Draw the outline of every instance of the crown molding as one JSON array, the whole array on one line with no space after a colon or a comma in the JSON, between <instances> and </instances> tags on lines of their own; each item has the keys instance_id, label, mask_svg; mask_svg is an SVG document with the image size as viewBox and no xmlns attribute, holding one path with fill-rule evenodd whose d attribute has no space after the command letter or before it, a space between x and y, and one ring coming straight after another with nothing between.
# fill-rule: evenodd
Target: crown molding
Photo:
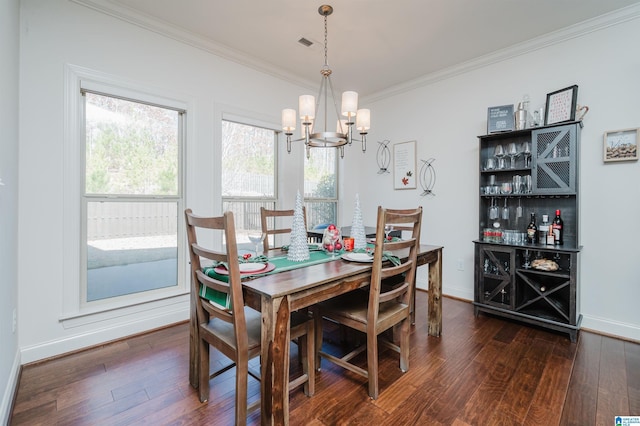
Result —
<instances>
[{"instance_id":1,"label":"crown molding","mask_svg":"<svg viewBox=\"0 0 640 426\"><path fill-rule=\"evenodd\" d=\"M475 70L579 37L612 26L640 18L640 4L635 4L582 22L512 46L476 58L385 89L370 95L362 96L364 102L374 102L425 86ZM151 18L132 9L114 3L108 0L68 0L70 1L178 41L264 73L271 76L303 87L314 88L314 82L289 73L283 68L257 60L250 56L155 18Z\"/></svg>"},{"instance_id":2,"label":"crown molding","mask_svg":"<svg viewBox=\"0 0 640 426\"><path fill-rule=\"evenodd\" d=\"M204 37L156 18L150 17L130 8L113 3L108 0L68 0L72 2L147 30L210 53L225 59L248 67L276 78L305 87L312 88L316 87L312 81L287 72L284 68L276 66L254 58L220 43L216 43Z\"/></svg>"},{"instance_id":3,"label":"crown molding","mask_svg":"<svg viewBox=\"0 0 640 426\"><path fill-rule=\"evenodd\" d=\"M428 85L459 75L545 48L613 26L621 24L640 17L640 4L623 8L544 35L479 57L398 85L393 86L362 98L364 102L374 102Z\"/></svg>"}]
</instances>

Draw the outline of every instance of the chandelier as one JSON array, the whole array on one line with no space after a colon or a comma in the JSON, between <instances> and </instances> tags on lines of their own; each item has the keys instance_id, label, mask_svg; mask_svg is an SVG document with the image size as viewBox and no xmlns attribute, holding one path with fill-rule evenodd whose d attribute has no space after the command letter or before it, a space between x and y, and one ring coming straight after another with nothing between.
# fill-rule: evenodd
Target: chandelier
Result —
<instances>
[{"instance_id":1,"label":"chandelier","mask_svg":"<svg viewBox=\"0 0 640 426\"><path fill-rule=\"evenodd\" d=\"M290 154L292 142L305 141L307 159L310 155L310 147L339 148L341 158L344 158L344 146L355 141L362 143L362 151L366 152L366 135L370 127L370 109L357 109L358 99L358 93L353 91L345 91L342 95L341 114L347 118L341 120L331 79L332 70L328 67L327 56L327 17L334 12L332 6L323 5L318 8L318 13L324 17L324 64L320 72L322 76L320 87L317 98L312 95L300 95L299 100L299 112L302 128L302 137L292 141L292 136L297 123L296 110L292 109L283 109L282 114L282 127L287 139L287 150ZM332 99L336 117L336 132L327 131L328 119L328 98L330 93ZM322 132L314 128L315 121L323 94L324 98L323 108L324 120ZM353 138L354 124L357 131L361 136L361 140Z\"/></svg>"}]
</instances>

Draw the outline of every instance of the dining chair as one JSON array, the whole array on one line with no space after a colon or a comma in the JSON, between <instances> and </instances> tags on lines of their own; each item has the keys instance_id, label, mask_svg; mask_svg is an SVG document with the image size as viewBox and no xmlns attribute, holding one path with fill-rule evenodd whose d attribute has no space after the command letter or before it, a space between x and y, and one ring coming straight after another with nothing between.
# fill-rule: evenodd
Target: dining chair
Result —
<instances>
[{"instance_id":1,"label":"dining chair","mask_svg":"<svg viewBox=\"0 0 640 426\"><path fill-rule=\"evenodd\" d=\"M194 215L191 209L186 209L185 214L191 269L191 290L194 294L192 308L196 310L197 325L194 331L198 342L197 349L199 353L197 358L199 374L198 380L199 398L202 403L209 400L209 380L236 366L236 391L235 412L236 424L245 426L248 413L260 407L259 400L248 406L247 397L248 374L260 381L260 373L249 368L249 360L261 354L261 313L244 304L233 213L225 212L221 217L204 217ZM290 334L292 339L298 339L299 344L298 351L302 352L303 372L300 376L290 382L291 389L303 384L305 393L310 397L315 391L315 343L313 318L307 315L292 315ZM197 229L202 232L221 231L226 241L226 252L204 247L197 237ZM203 272L203 264L210 264L214 262L224 262L227 266L228 280L214 278ZM210 345L233 361L229 365L210 373ZM216 301L227 300L228 302L214 302L203 296L207 294L207 290L223 296ZM208 233L207 238L213 237Z\"/></svg>"},{"instance_id":2,"label":"dining chair","mask_svg":"<svg viewBox=\"0 0 640 426\"><path fill-rule=\"evenodd\" d=\"M365 292L357 290L320 303L314 311L316 326L316 366L320 368L320 356L342 367L358 374L368 379L368 394L373 399L377 399L379 393L378 366L379 344L400 353L399 367L405 373L409 367L409 345L412 293L416 270L416 261L419 244L422 216L422 206L415 209L386 209L378 206L375 246L373 256L372 274L367 297ZM365 333L366 337L366 345L362 345L340 357L322 351L322 328L323 318ZM385 241L384 234L385 223L400 226L406 231L410 231L410 237L401 240ZM366 369L354 364L351 360L365 350L367 354L367 362ZM398 284L391 286L383 286L382 282L394 279ZM389 254L397 256L398 265L389 260ZM383 333L391 329L394 333ZM386 337L391 334L391 340Z\"/></svg>"},{"instance_id":3,"label":"dining chair","mask_svg":"<svg viewBox=\"0 0 640 426\"><path fill-rule=\"evenodd\" d=\"M288 219L292 222L294 214L294 209L287 210L267 209L262 206L260 210L261 216L261 222L262 232L267 235L263 242L265 254L270 249L278 248L282 245L276 243L276 236L282 234L291 234L291 227L282 226L282 221ZM305 224L305 229L307 228L306 217L306 207L302 207ZM272 244L269 241L271 236Z\"/></svg>"}]
</instances>

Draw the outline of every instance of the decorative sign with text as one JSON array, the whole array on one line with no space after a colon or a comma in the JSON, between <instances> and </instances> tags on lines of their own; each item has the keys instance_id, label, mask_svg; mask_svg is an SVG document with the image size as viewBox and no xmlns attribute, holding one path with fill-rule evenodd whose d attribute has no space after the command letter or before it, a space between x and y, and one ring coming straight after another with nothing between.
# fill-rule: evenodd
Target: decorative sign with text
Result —
<instances>
[{"instance_id":1,"label":"decorative sign with text","mask_svg":"<svg viewBox=\"0 0 640 426\"><path fill-rule=\"evenodd\" d=\"M548 125L575 120L577 98L578 86L574 85L548 94L547 95L546 106L545 125Z\"/></svg>"},{"instance_id":2,"label":"decorative sign with text","mask_svg":"<svg viewBox=\"0 0 640 426\"><path fill-rule=\"evenodd\" d=\"M394 145L394 189L414 189L417 187L416 174L416 141L410 141L408 142L398 143Z\"/></svg>"},{"instance_id":3,"label":"decorative sign with text","mask_svg":"<svg viewBox=\"0 0 640 426\"><path fill-rule=\"evenodd\" d=\"M514 129L514 104L509 105L488 107L487 124L487 132L488 134L500 132L513 131Z\"/></svg>"}]
</instances>

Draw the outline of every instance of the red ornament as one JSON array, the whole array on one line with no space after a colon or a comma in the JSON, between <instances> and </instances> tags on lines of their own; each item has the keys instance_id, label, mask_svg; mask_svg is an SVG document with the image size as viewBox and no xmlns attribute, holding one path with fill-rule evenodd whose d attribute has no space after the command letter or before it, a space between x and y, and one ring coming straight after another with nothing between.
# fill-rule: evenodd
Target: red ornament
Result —
<instances>
[{"instance_id":1,"label":"red ornament","mask_svg":"<svg viewBox=\"0 0 640 426\"><path fill-rule=\"evenodd\" d=\"M335 250L340 250L342 249L342 245L338 242L336 242L335 246Z\"/></svg>"},{"instance_id":2,"label":"red ornament","mask_svg":"<svg viewBox=\"0 0 640 426\"><path fill-rule=\"evenodd\" d=\"M249 253L247 253L242 256L244 260L245 260L249 259L252 255Z\"/></svg>"},{"instance_id":3,"label":"red ornament","mask_svg":"<svg viewBox=\"0 0 640 426\"><path fill-rule=\"evenodd\" d=\"M327 228L330 230L332 230L332 231L336 229L336 226L333 224L329 224Z\"/></svg>"}]
</instances>

